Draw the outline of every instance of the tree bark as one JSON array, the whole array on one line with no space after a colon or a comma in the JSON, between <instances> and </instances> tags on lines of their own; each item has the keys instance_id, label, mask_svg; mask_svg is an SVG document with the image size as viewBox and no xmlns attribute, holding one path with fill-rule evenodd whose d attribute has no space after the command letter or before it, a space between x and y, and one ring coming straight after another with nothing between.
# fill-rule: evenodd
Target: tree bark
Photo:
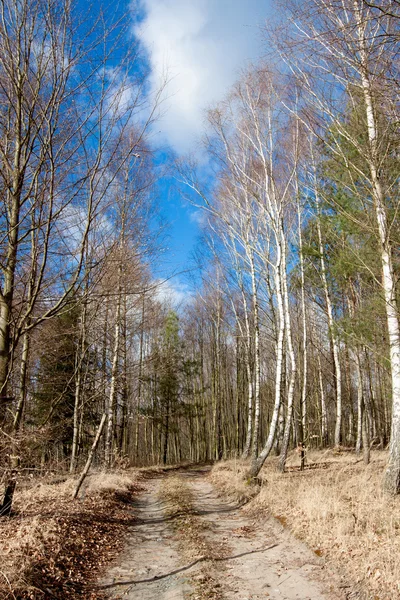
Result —
<instances>
[{"instance_id":1,"label":"tree bark","mask_svg":"<svg viewBox=\"0 0 400 600\"><path fill-rule=\"evenodd\" d=\"M107 411L107 423L105 449L105 463L107 468L110 468L112 463L113 443L115 407L117 383L119 356L121 322L121 313L122 291L121 286L122 268L121 263L118 268L118 285L117 302L115 312L115 325L114 344L112 365L109 397Z\"/></svg>"},{"instance_id":2,"label":"tree bark","mask_svg":"<svg viewBox=\"0 0 400 600\"><path fill-rule=\"evenodd\" d=\"M88 456L88 458L73 494L73 499L76 499L79 493L81 487L88 473L96 450L99 443L104 426L107 418L107 414L105 412L103 415L97 431L96 436Z\"/></svg>"},{"instance_id":3,"label":"tree bark","mask_svg":"<svg viewBox=\"0 0 400 600\"><path fill-rule=\"evenodd\" d=\"M302 381L300 406L301 437L300 442L303 448L306 442L307 426L307 386L308 364L308 359L307 344L308 340L307 329L307 321L305 295L305 281L304 264L303 247L302 224L300 208L300 202L299 198L297 202L298 224L299 252L301 291L302 325L302 364L303 368L302 373ZM304 450L302 450L301 461L301 467L304 468Z\"/></svg>"},{"instance_id":4,"label":"tree bark","mask_svg":"<svg viewBox=\"0 0 400 600\"><path fill-rule=\"evenodd\" d=\"M77 349L75 365L75 394L74 403L73 426L73 433L71 454L70 463L70 473L75 472L79 440L79 414L81 409L82 381L82 370L86 347L86 320L87 306L85 300L82 310L80 332L80 342Z\"/></svg>"},{"instance_id":5,"label":"tree bark","mask_svg":"<svg viewBox=\"0 0 400 600\"><path fill-rule=\"evenodd\" d=\"M317 209L317 227L319 247L321 274L325 296L329 330L331 340L335 374L336 408L336 417L334 439L334 445L337 447L341 444L342 405L342 380L339 349L339 346L336 334L333 313L332 304L329 291L326 270L320 220L320 212L318 190L314 190Z\"/></svg>"},{"instance_id":6,"label":"tree bark","mask_svg":"<svg viewBox=\"0 0 400 600\"><path fill-rule=\"evenodd\" d=\"M258 451L259 425L260 423L260 378L261 374L260 359L260 336L259 313L259 309L257 287L255 266L254 259L254 253L251 248L249 251L249 257L251 278L253 310L254 328L254 411L254 420L252 444L252 457L253 461L257 457Z\"/></svg>"},{"instance_id":7,"label":"tree bark","mask_svg":"<svg viewBox=\"0 0 400 600\"><path fill-rule=\"evenodd\" d=\"M391 433L389 452L389 457L383 484L385 491L393 495L400 493L400 331L397 304L395 278L392 260L392 249L390 240L385 201L379 174L379 162L377 128L374 106L373 93L369 78L369 66L365 35L359 2L354 0L354 8L357 20L358 39L360 51L360 73L365 106L370 153L369 166L372 184L374 203L381 249L382 279L384 293L389 339L390 357L392 384L392 410Z\"/></svg>"},{"instance_id":8,"label":"tree bark","mask_svg":"<svg viewBox=\"0 0 400 600\"><path fill-rule=\"evenodd\" d=\"M286 264L286 245L285 236L282 223L281 234L281 243L283 248L282 257L282 275L283 301L285 321L285 328L288 352L290 364L290 375L288 391L288 396L286 418L284 433L278 469L282 472L286 471L285 470L290 436L292 424L294 397L297 369L297 363L293 345L292 334L291 320L287 279Z\"/></svg>"},{"instance_id":9,"label":"tree bark","mask_svg":"<svg viewBox=\"0 0 400 600\"><path fill-rule=\"evenodd\" d=\"M285 322L285 317L283 299L281 273L281 250L279 247L278 252L278 260L274 270L275 281L278 311L278 335L276 347L276 362L275 385L275 398L273 412L268 437L262 450L259 456L253 459L248 474L248 478L255 478L260 471L273 446L278 420L281 401L282 372L283 364L284 344Z\"/></svg>"}]
</instances>

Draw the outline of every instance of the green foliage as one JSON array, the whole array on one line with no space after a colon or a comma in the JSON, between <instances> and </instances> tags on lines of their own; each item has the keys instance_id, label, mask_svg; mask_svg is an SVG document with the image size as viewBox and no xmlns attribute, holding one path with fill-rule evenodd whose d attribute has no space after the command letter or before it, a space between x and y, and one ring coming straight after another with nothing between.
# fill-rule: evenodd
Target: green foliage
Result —
<instances>
[{"instance_id":1,"label":"green foliage","mask_svg":"<svg viewBox=\"0 0 400 600\"><path fill-rule=\"evenodd\" d=\"M385 331L381 278L380 246L369 174L367 132L364 107L361 98L359 103L350 103L345 121L339 125L333 125L320 145L319 163L317 169L319 204L317 209L313 198L307 200L313 213L304 227L303 255L305 263L306 286L322 307L325 303L320 261L321 257L317 229L317 218L320 226L323 244L323 251L327 280L338 326L338 333L350 343L371 343L379 329L380 338ZM394 135L381 114L379 126L387 132L381 137L386 140L386 146L382 150L382 170L385 174L382 184L387 191L387 207L393 207L392 222L396 220L394 209L399 200L392 184L399 161L394 156ZM295 273L294 285L299 286L299 275ZM358 91L350 90L354 101ZM392 237L399 234L396 230L391 232Z\"/></svg>"},{"instance_id":2,"label":"green foliage","mask_svg":"<svg viewBox=\"0 0 400 600\"><path fill-rule=\"evenodd\" d=\"M172 434L179 433L182 419L190 420L193 416L196 409L196 404L193 400L195 395L193 388L193 378L198 371L199 365L197 361L184 358L184 346L181 336L179 318L175 311L170 310L165 318L161 332L153 349L151 359L153 366L152 374L147 378L147 386L151 391L151 403L141 409L143 415L149 417L162 434L164 440L163 459L165 463L167 459L169 440Z\"/></svg>"},{"instance_id":3,"label":"green foliage","mask_svg":"<svg viewBox=\"0 0 400 600\"><path fill-rule=\"evenodd\" d=\"M177 315L174 311L170 311L167 316L165 322L159 352L157 368L159 373L158 382L158 394L161 404L166 410L170 410L173 405L174 409L179 404L180 394L180 378L183 368L182 345L179 336L179 320Z\"/></svg>"}]
</instances>

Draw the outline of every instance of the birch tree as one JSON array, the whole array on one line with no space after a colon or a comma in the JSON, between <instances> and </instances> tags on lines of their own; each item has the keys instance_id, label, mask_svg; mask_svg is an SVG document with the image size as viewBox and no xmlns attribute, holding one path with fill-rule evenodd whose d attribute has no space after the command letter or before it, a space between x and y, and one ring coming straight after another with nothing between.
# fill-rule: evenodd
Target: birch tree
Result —
<instances>
[{"instance_id":1,"label":"birch tree","mask_svg":"<svg viewBox=\"0 0 400 600\"><path fill-rule=\"evenodd\" d=\"M245 73L224 105L211 113L213 128L216 133L220 151L235 188L240 190L240 203L236 200L235 211L228 217L226 212L223 217L224 225L247 251L250 266L256 255L263 264L263 268L273 273L277 323L275 382L275 399L268 437L261 453L253 457L251 476L255 476L271 450L274 440L281 401L283 362L285 339L290 359L290 371L287 402L287 416L284 440L285 453L288 445L291 428L297 364L292 341L291 320L289 302L287 257L288 247L288 236L285 227L291 220L287 218L291 213L289 207L293 192L294 174L293 164L283 160L278 147L284 139L283 133L287 125L276 82L270 73L259 69ZM259 221L258 232L255 238L243 243L243 227L240 234L236 222L242 218L244 222L250 218ZM252 288L258 315L258 301L253 278ZM216 208L217 218L221 212Z\"/></svg>"},{"instance_id":2,"label":"birch tree","mask_svg":"<svg viewBox=\"0 0 400 600\"><path fill-rule=\"evenodd\" d=\"M375 215L377 237L379 241L382 273L382 290L385 301L389 341L392 384L392 425L389 460L385 476L384 488L390 493L395 494L400 492L400 338L396 293L396 279L393 266L392 216L389 209L390 201L395 184L393 176L388 169L388 138L394 121L398 119L395 102L397 92L396 75L397 62L396 57L398 40L395 33L399 8L396 2L387 13L374 6L359 0L311 0L300 7L290 2L285 4L287 17L291 25L285 28L286 42L282 44L276 36L275 40L284 59L303 86L312 115L309 126L320 139L323 123L332 125L332 135L325 142L340 161L350 160L343 153L339 136L345 139L353 148L356 155L363 157L366 165L365 170L351 158L351 165L368 183L370 197ZM362 147L355 133L347 127L342 113L347 97L355 108L361 102L367 133L366 143Z\"/></svg>"},{"instance_id":3,"label":"birch tree","mask_svg":"<svg viewBox=\"0 0 400 600\"><path fill-rule=\"evenodd\" d=\"M281 400L281 393L284 341L285 334L290 363L290 370L287 401L287 414L284 437L284 448L287 450L291 428L297 365L293 347L288 289L287 245L288 241L285 223L293 191L294 175L293 165L284 162L278 150L279 145L283 140L282 134L286 125L284 114L280 109L279 87L271 74L264 71L257 71L248 75L238 88L238 98L242 119L237 122L238 131L247 141L252 153L253 159L251 169L241 173L251 186L264 230L264 239L272 242L257 248L257 252L263 259L267 268L272 270L275 288L278 323L276 329L278 333L276 349L275 388L275 401L268 436L261 453L253 459L249 476L256 476L272 448L275 436ZM258 239L263 239L262 233ZM268 248L268 254L264 251Z\"/></svg>"}]
</instances>

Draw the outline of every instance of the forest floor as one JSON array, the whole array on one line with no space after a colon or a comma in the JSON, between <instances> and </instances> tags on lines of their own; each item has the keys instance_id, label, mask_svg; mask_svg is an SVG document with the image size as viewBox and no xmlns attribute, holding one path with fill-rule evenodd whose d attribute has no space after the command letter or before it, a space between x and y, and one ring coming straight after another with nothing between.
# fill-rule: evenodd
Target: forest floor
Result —
<instances>
[{"instance_id":1,"label":"forest floor","mask_svg":"<svg viewBox=\"0 0 400 600\"><path fill-rule=\"evenodd\" d=\"M17 488L13 516L0 518L0 600L98 600L102 599L169 600L285 600L400 600L400 506L398 498L389 498L382 493L381 481L387 456L384 452L373 452L371 463L367 466L352 452L337 453L328 451L308 454L306 471L298 471L299 457L294 453L289 457L287 473L277 473L277 458L269 457L260 475L260 486L247 485L245 475L248 463L237 460L216 463L213 467L180 467L133 469L112 473L92 473L85 481L78 500L71 500L77 477L52 475L20 482Z\"/></svg>"},{"instance_id":2,"label":"forest floor","mask_svg":"<svg viewBox=\"0 0 400 600\"><path fill-rule=\"evenodd\" d=\"M50 474L39 479L27 478L18 483L11 517L0 517L0 600L51 600L55 598L59 600L98 600L99 594L94 583L107 564L122 551L126 532L135 520L135 514L127 508L142 489L140 473L136 470L129 473L93 473L85 480L78 500L72 500L72 494L76 485L76 478L67 475L60 477Z\"/></svg>"},{"instance_id":3,"label":"forest floor","mask_svg":"<svg viewBox=\"0 0 400 600\"><path fill-rule=\"evenodd\" d=\"M286 472L282 474L277 471L278 458L270 456L260 474L261 486L256 496L246 484L244 475L248 465L241 460L216 463L211 474L211 480L220 492L237 500L248 501L243 512L258 519L263 512L273 516L298 539L304 542L325 561L326 566L341 574L343 589L348 590L348 597L366 600L400 600L400 499L390 497L383 493L382 481L387 461L387 451L377 450L371 451L371 462L367 465L352 451L327 449L323 451L312 451L307 454L307 462L305 471L299 471L299 456L294 452L290 453Z\"/></svg>"},{"instance_id":4,"label":"forest floor","mask_svg":"<svg viewBox=\"0 0 400 600\"><path fill-rule=\"evenodd\" d=\"M339 600L352 597L341 585L340 579L326 569L323 560L293 536L273 517L264 513L255 517L245 513L238 501L230 501L218 494L209 477L207 468L196 469L188 468L150 479L146 483L146 491L135 499L132 509L138 518L130 529L125 549L98 584L107 596L112 599L159 600L202 599L225 600Z\"/></svg>"}]
</instances>

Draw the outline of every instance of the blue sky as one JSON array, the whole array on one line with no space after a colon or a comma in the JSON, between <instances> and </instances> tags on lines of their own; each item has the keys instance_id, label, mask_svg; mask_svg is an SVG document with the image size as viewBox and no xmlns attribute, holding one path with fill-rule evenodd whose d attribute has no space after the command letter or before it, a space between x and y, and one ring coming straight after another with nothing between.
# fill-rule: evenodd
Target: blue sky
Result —
<instances>
[{"instance_id":1,"label":"blue sky","mask_svg":"<svg viewBox=\"0 0 400 600\"><path fill-rule=\"evenodd\" d=\"M137 0L132 6L133 15L139 11L142 18L134 28L134 33L140 40L148 55L151 68L150 82L153 89L157 89L165 74L169 80L163 108L165 113L159 124L160 135L178 154L193 150L204 129L204 111L222 98L237 78L242 68L262 53L262 36L260 28L268 16L270 0Z\"/></svg>"},{"instance_id":2,"label":"blue sky","mask_svg":"<svg viewBox=\"0 0 400 600\"><path fill-rule=\"evenodd\" d=\"M156 90L165 74L169 80L163 107L164 115L157 124L158 142L170 147L179 157L189 153L198 153L201 137L205 130L205 111L225 96L245 66L260 57L263 51L261 27L271 13L271 0L141 0L139 4L132 4L132 10L139 6L141 19L134 29L135 34L140 40L148 56L151 71L150 82L152 90ZM190 268L190 257L199 234L198 213L182 199L170 180L160 183L161 201L166 215L171 222L169 242L162 273L167 276L173 271L179 273L167 284L175 289L178 299L184 294L187 286L187 278L183 272Z\"/></svg>"},{"instance_id":3,"label":"blue sky","mask_svg":"<svg viewBox=\"0 0 400 600\"><path fill-rule=\"evenodd\" d=\"M205 131L205 114L207 109L223 99L246 65L257 60L262 55L263 47L261 27L271 13L272 0L134 0L125 2L131 9L133 34L139 39L147 56L150 69L149 84L149 94L154 93L166 77L169 82L164 92L161 117L155 126L154 143L181 158L188 154L195 154L201 161L201 138ZM170 177L159 183L159 194L163 212L170 222L168 250L164 255L165 262L159 267L159 275L168 277L172 272L179 273L167 284L172 292L176 291L177 297L184 295L187 287L187 277L182 272L190 268L190 257L199 234L198 221L199 213L182 199Z\"/></svg>"}]
</instances>

